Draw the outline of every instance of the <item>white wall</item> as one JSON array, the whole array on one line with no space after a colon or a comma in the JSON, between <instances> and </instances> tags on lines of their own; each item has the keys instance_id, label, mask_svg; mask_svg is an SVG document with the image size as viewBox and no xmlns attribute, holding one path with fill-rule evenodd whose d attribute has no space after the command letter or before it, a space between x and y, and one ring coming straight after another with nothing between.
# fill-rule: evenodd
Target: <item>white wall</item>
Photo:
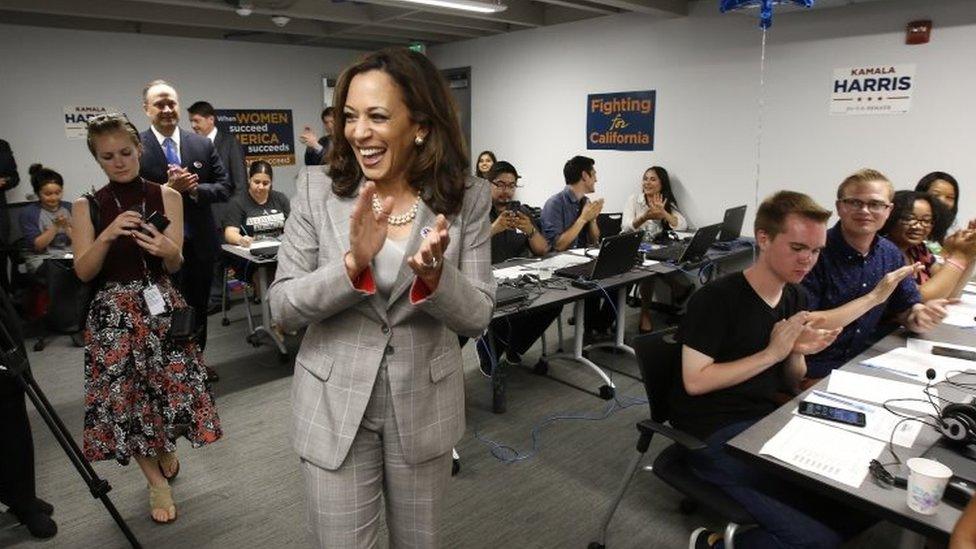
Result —
<instances>
[{"instance_id":1,"label":"white wall","mask_svg":"<svg viewBox=\"0 0 976 549\"><path fill-rule=\"evenodd\" d=\"M627 195L637 191L643 170L654 163L666 167L678 183L678 201L697 226L720 221L726 206L750 203L749 225L755 209L759 78L761 32L752 16L719 13L714 0L695 3L690 17L665 21L629 14L434 47L430 53L439 67L471 66L472 155L485 148L516 164L527 186L520 191L522 201L538 205L561 187L563 162L576 153L595 157L599 183L596 193L607 198L608 211L619 211ZM909 188L929 170L952 172L963 185L961 215L976 217L976 116L971 97L976 86L976 4L971 0L897 0L794 13L777 13L768 36L759 197L784 187L804 191L832 207L836 186L848 174L863 166L875 167L888 175L898 188ZM585 151L585 100L588 93L657 89L656 147L654 152ZM852 65L917 63L912 112L902 115L832 117L827 112L833 69ZM904 46L905 23L924 17L935 22L929 45Z\"/></svg>"},{"instance_id":2,"label":"white wall","mask_svg":"<svg viewBox=\"0 0 976 549\"><path fill-rule=\"evenodd\" d=\"M64 105L109 105L123 110L141 131L150 126L141 106L141 90L146 81L162 77L176 84L181 100L181 126L190 131L189 116L184 109L199 99L211 102L217 108L275 108L293 109L297 165L275 168L275 188L290 195L294 189L293 179L303 161L304 148L296 137L306 123L321 131L322 74L336 74L359 54L355 51L126 34L0 25L0 137L11 143L22 179L21 184L7 195L10 201L23 201L30 191L28 166L39 161L64 175L67 199L72 199L88 188L105 184L106 179L89 153L84 140L67 140L62 119Z\"/></svg>"}]
</instances>

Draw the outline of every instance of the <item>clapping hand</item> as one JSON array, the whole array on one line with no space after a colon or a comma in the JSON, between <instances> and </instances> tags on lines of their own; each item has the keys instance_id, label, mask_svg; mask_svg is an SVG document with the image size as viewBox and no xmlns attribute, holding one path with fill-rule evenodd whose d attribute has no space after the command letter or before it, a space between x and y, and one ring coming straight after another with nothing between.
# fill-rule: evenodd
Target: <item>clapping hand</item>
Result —
<instances>
[{"instance_id":1,"label":"clapping hand","mask_svg":"<svg viewBox=\"0 0 976 549\"><path fill-rule=\"evenodd\" d=\"M822 319L816 319L804 323L803 327L794 343L793 352L805 355L815 354L829 347L836 339L841 332L843 328L827 329L816 328L822 323Z\"/></svg>"},{"instance_id":2,"label":"clapping hand","mask_svg":"<svg viewBox=\"0 0 976 549\"><path fill-rule=\"evenodd\" d=\"M654 194L648 202L648 209L644 216L648 220L662 220L667 214L666 206L667 200L659 193Z\"/></svg>"},{"instance_id":3,"label":"clapping hand","mask_svg":"<svg viewBox=\"0 0 976 549\"><path fill-rule=\"evenodd\" d=\"M770 341L767 348L774 363L780 362L794 352L794 347L800 335L804 330L808 312L804 311L800 311L789 318L778 321L774 326L770 336Z\"/></svg>"},{"instance_id":4,"label":"clapping hand","mask_svg":"<svg viewBox=\"0 0 976 549\"><path fill-rule=\"evenodd\" d=\"M59 231L63 231L67 229L70 225L70 221L68 217L63 214L58 214L53 221L57 227Z\"/></svg>"},{"instance_id":5,"label":"clapping hand","mask_svg":"<svg viewBox=\"0 0 976 549\"><path fill-rule=\"evenodd\" d=\"M906 320L905 325L909 330L918 333L923 333L931 330L937 326L948 314L946 307L951 304L957 303L961 300L953 298L949 299L945 298L941 298L914 305Z\"/></svg>"},{"instance_id":6,"label":"clapping hand","mask_svg":"<svg viewBox=\"0 0 976 549\"><path fill-rule=\"evenodd\" d=\"M437 288L443 268L444 254L450 242L450 238L448 234L448 223L443 214L439 214L435 221L434 227L424 239L418 251L407 260L409 267L414 271L415 275L423 281L432 293Z\"/></svg>"},{"instance_id":7,"label":"clapping hand","mask_svg":"<svg viewBox=\"0 0 976 549\"><path fill-rule=\"evenodd\" d=\"M174 164L170 164L167 171L168 180L167 185L180 193L191 191L198 186L199 180L199 176L180 166Z\"/></svg>"},{"instance_id":8,"label":"clapping hand","mask_svg":"<svg viewBox=\"0 0 976 549\"><path fill-rule=\"evenodd\" d=\"M604 200L601 198L595 200L589 201L585 204L580 215L581 219L587 223L596 219L602 211Z\"/></svg>"},{"instance_id":9,"label":"clapping hand","mask_svg":"<svg viewBox=\"0 0 976 549\"><path fill-rule=\"evenodd\" d=\"M386 197L382 203L380 212L375 212L372 207L373 197L376 193L375 183L367 181L360 192L350 218L350 250L345 254L344 261L350 279L356 279L383 247L387 236L388 228L388 219L393 207L393 197Z\"/></svg>"},{"instance_id":10,"label":"clapping hand","mask_svg":"<svg viewBox=\"0 0 976 549\"><path fill-rule=\"evenodd\" d=\"M901 282L909 276L913 276L923 268L922 263L916 263L899 268L886 274L871 291L874 297L874 303L879 304L886 302Z\"/></svg>"}]
</instances>

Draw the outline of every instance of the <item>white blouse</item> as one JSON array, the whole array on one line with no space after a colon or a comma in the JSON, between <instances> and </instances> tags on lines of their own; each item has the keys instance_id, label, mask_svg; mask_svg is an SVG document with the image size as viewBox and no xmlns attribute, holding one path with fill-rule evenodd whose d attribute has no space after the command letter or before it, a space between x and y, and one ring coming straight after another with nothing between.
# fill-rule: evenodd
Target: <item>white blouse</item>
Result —
<instances>
[{"instance_id":1,"label":"white blouse","mask_svg":"<svg viewBox=\"0 0 976 549\"><path fill-rule=\"evenodd\" d=\"M627 232L636 230L633 226L633 221L643 215L649 208L641 191L628 197L623 210L622 225L622 231ZM663 230L663 220L649 220L639 228L646 232L645 238L652 238ZM670 228L679 232L688 228L687 220L677 208L672 208L671 214L677 218L677 225Z\"/></svg>"}]
</instances>

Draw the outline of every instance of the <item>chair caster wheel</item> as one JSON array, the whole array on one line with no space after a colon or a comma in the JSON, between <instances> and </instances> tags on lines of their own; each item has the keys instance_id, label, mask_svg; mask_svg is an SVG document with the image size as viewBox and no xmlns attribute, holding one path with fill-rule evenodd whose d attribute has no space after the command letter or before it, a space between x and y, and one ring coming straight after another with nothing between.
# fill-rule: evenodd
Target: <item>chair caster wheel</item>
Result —
<instances>
[{"instance_id":1,"label":"chair caster wheel","mask_svg":"<svg viewBox=\"0 0 976 549\"><path fill-rule=\"evenodd\" d=\"M33 351L38 352L43 351L43 350L46 346L46 341L42 340L40 340L35 343L33 347Z\"/></svg>"},{"instance_id":2,"label":"chair caster wheel","mask_svg":"<svg viewBox=\"0 0 976 549\"><path fill-rule=\"evenodd\" d=\"M533 373L543 376L547 375L549 367L548 363L545 359L540 359L533 367Z\"/></svg>"},{"instance_id":3,"label":"chair caster wheel","mask_svg":"<svg viewBox=\"0 0 976 549\"><path fill-rule=\"evenodd\" d=\"M614 388L607 385L604 385L599 388L599 397L605 400L610 400L614 398L615 392Z\"/></svg>"},{"instance_id":4,"label":"chair caster wheel","mask_svg":"<svg viewBox=\"0 0 976 549\"><path fill-rule=\"evenodd\" d=\"M680 501L679 510L682 514L689 515L697 511L698 507L698 503L690 499L686 498Z\"/></svg>"},{"instance_id":5,"label":"chair caster wheel","mask_svg":"<svg viewBox=\"0 0 976 549\"><path fill-rule=\"evenodd\" d=\"M259 347L261 343L259 339L256 335L252 334L253 335L248 335L246 338L246 342L253 346L254 347Z\"/></svg>"},{"instance_id":6,"label":"chair caster wheel","mask_svg":"<svg viewBox=\"0 0 976 549\"><path fill-rule=\"evenodd\" d=\"M604 545L597 542L592 542L588 545L588 549L605 549Z\"/></svg>"},{"instance_id":7,"label":"chair caster wheel","mask_svg":"<svg viewBox=\"0 0 976 549\"><path fill-rule=\"evenodd\" d=\"M230 325L230 320L227 318L223 318L221 321L221 325L226 327Z\"/></svg>"},{"instance_id":8,"label":"chair caster wheel","mask_svg":"<svg viewBox=\"0 0 976 549\"><path fill-rule=\"evenodd\" d=\"M459 459L453 459L452 457L452 464L451 477L455 476L460 472L461 468L461 464Z\"/></svg>"}]
</instances>

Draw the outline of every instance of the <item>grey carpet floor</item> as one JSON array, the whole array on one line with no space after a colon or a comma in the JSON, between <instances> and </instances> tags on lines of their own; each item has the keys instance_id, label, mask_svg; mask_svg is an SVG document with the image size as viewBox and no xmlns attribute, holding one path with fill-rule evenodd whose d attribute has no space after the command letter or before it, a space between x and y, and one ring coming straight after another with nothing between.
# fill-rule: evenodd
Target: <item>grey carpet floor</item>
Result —
<instances>
[{"instance_id":1,"label":"grey carpet floor","mask_svg":"<svg viewBox=\"0 0 976 549\"><path fill-rule=\"evenodd\" d=\"M535 375L528 367L512 369L508 376L508 411L500 416L491 412L488 380L480 374L471 344L463 350L467 395L468 429L458 448L462 456L462 472L453 479L443 527L445 548L582 548L597 535L601 518L619 483L625 467L635 452L636 422L648 415L646 404L617 410L603 419L549 420L555 416L606 417L609 402L551 380L556 377L595 390L600 384L596 376L578 364L553 360L547 377ZM218 548L311 547L305 528L305 502L298 460L289 443L291 364L281 364L270 346L254 348L244 342L243 307L239 304L231 311L232 325L221 327L218 314L210 317L210 340L205 358L222 374L214 389L226 436L220 442L197 450L181 443L182 470L173 487L180 519L172 525L160 526L149 521L146 482L135 464L123 468L112 462L95 463L95 471L114 486L109 496L145 547L209 547ZM35 438L38 494L55 505L59 534L49 541L36 541L7 514L0 516L0 547L116 548L127 543L100 502L94 499L34 409L28 404ZM648 472L639 471L610 525L609 548L685 547L689 533L698 525L720 526L715 518L700 514L684 515L678 511L679 495ZM58 337L41 353L29 353L36 378L77 441L82 424L83 350L72 347L67 337ZM896 544L897 530L881 525L860 538L855 546L880 547ZM596 351L593 358L623 371L637 373L633 358ZM643 397L642 385L630 378L614 374L620 395ZM524 359L531 366L540 354L537 345ZM505 457L519 459L508 464L492 455L492 448ZM648 456L656 454L664 443L656 440ZM550 342L556 339L555 328L549 329ZM532 429L539 435L533 450ZM631 311L630 332L637 318Z\"/></svg>"}]
</instances>

